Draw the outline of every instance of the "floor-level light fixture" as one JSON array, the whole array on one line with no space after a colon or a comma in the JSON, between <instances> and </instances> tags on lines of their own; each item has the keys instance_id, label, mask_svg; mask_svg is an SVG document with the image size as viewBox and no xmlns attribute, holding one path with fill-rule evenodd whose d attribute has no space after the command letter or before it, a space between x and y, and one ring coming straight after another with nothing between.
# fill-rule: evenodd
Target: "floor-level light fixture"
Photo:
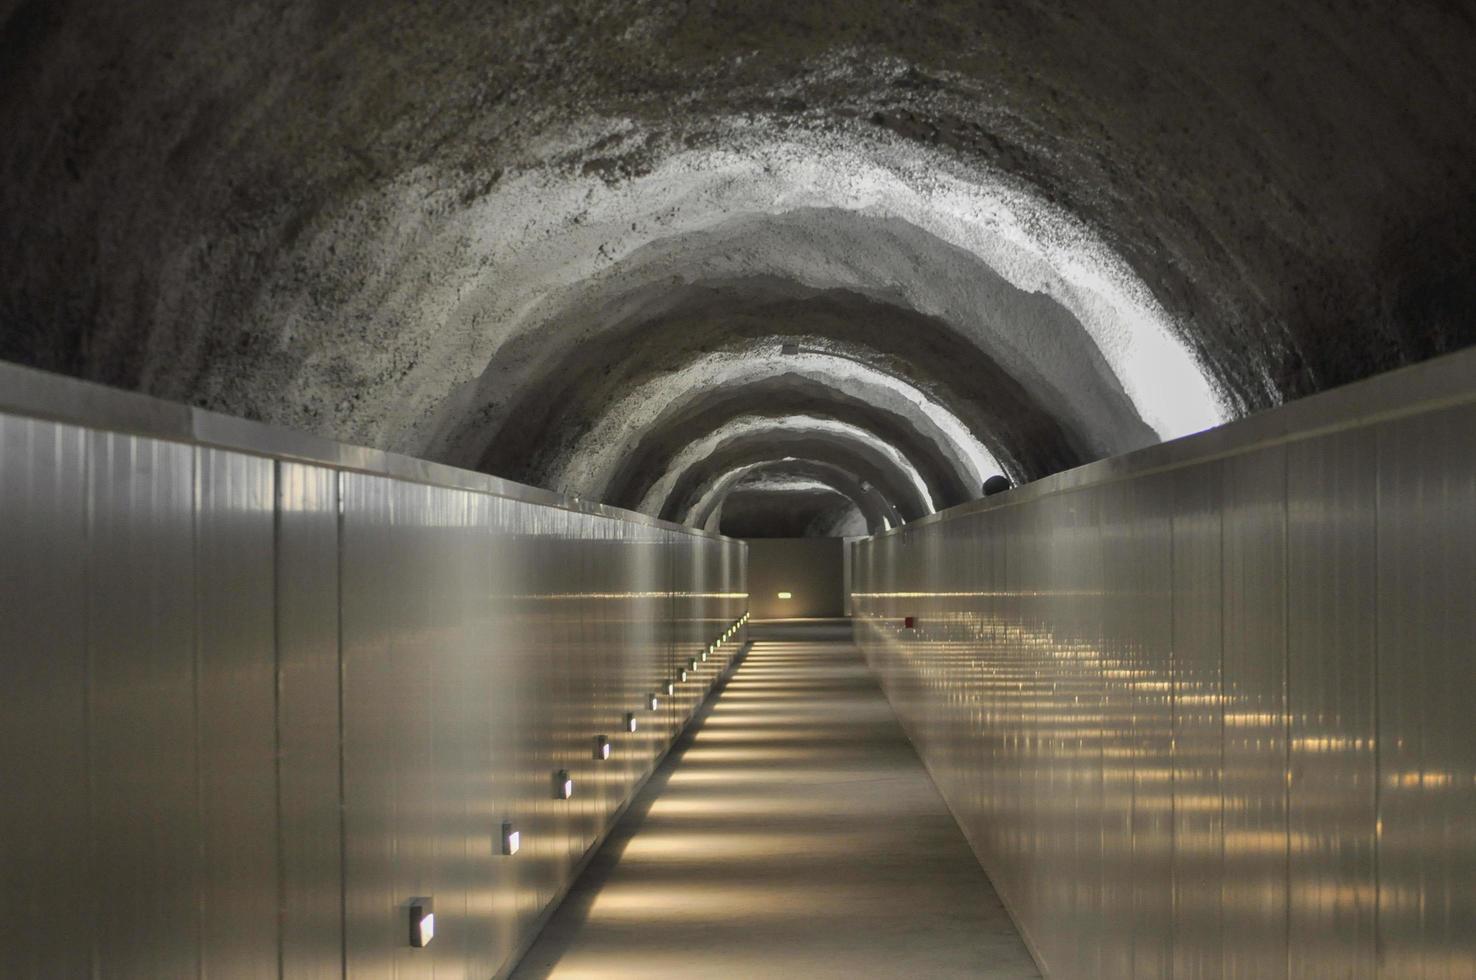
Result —
<instances>
[{"instance_id":1,"label":"floor-level light fixture","mask_svg":"<svg viewBox=\"0 0 1476 980\"><path fill-rule=\"evenodd\" d=\"M421 948L428 946L434 937L435 927L432 897L417 897L411 899L409 905L409 942L412 947Z\"/></svg>"},{"instance_id":2,"label":"floor-level light fixture","mask_svg":"<svg viewBox=\"0 0 1476 980\"><path fill-rule=\"evenodd\" d=\"M631 733L636 732L638 727L637 718L634 712L627 712L624 717L624 727L626 732Z\"/></svg>"},{"instance_id":3,"label":"floor-level light fixture","mask_svg":"<svg viewBox=\"0 0 1476 980\"><path fill-rule=\"evenodd\" d=\"M659 699L656 693L651 693L647 699L647 708L651 711L656 711L659 706Z\"/></svg>"},{"instance_id":4,"label":"floor-level light fixture","mask_svg":"<svg viewBox=\"0 0 1476 980\"><path fill-rule=\"evenodd\" d=\"M609 759L611 755L611 743L609 738L605 735L596 735L594 741L594 758L599 761L604 761Z\"/></svg>"},{"instance_id":5,"label":"floor-level light fixture","mask_svg":"<svg viewBox=\"0 0 1476 980\"><path fill-rule=\"evenodd\" d=\"M514 856L520 848L520 833L513 823L509 821L504 821L501 826L501 852L503 856Z\"/></svg>"},{"instance_id":6,"label":"floor-level light fixture","mask_svg":"<svg viewBox=\"0 0 1476 980\"><path fill-rule=\"evenodd\" d=\"M571 800L574 790L574 782L568 770L562 769L555 774L555 798L561 800Z\"/></svg>"}]
</instances>

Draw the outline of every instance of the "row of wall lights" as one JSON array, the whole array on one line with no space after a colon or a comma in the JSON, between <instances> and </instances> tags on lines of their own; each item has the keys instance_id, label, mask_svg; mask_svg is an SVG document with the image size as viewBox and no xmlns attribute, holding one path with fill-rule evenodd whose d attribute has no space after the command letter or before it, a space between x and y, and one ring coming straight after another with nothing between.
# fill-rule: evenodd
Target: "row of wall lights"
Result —
<instances>
[{"instance_id":1,"label":"row of wall lights","mask_svg":"<svg viewBox=\"0 0 1476 980\"><path fill-rule=\"evenodd\" d=\"M412 947L423 948L432 941L435 931L433 898L429 896L412 898L409 904L409 942ZM510 857L517 854L520 848L520 832L512 821L504 821L501 825L501 855ZM571 800L574 790L574 781L569 770L560 768L554 775L554 797L559 800ZM730 639L749 618L746 613L723 633L721 639L707 645L700 654L700 662L706 662L722 643ZM593 757L595 761L609 761L612 753L612 744L609 736L597 734L594 738ZM695 657L689 660L687 667L678 672L678 682L685 682L698 668L699 658ZM624 731L634 733L639 729L636 712L627 712L624 717ZM654 692L647 697L646 707L650 712L659 709L659 696ZM669 681L664 685L667 695L675 694L675 682Z\"/></svg>"}]
</instances>

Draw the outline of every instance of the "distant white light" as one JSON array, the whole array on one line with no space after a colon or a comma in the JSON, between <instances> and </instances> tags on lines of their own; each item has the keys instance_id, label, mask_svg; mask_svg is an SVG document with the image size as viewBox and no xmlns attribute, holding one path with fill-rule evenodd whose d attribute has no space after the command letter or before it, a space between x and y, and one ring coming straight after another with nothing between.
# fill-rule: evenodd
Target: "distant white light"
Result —
<instances>
[{"instance_id":1,"label":"distant white light","mask_svg":"<svg viewBox=\"0 0 1476 980\"><path fill-rule=\"evenodd\" d=\"M420 948L427 947L434 937L435 929L433 906L433 899L428 896L411 899L409 906L409 938L411 947Z\"/></svg>"},{"instance_id":2,"label":"distant white light","mask_svg":"<svg viewBox=\"0 0 1476 980\"><path fill-rule=\"evenodd\" d=\"M777 593L777 597L780 599L787 600L792 598L792 593L787 591L782 591Z\"/></svg>"},{"instance_id":3,"label":"distant white light","mask_svg":"<svg viewBox=\"0 0 1476 980\"><path fill-rule=\"evenodd\" d=\"M501 830L501 853L505 856L512 856L518 853L520 846L520 833L512 822L503 822Z\"/></svg>"}]
</instances>

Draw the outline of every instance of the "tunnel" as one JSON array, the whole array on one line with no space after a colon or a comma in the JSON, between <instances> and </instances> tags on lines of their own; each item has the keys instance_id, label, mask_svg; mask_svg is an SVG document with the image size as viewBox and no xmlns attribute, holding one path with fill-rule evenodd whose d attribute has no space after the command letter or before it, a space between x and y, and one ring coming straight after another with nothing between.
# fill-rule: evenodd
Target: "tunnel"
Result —
<instances>
[{"instance_id":1,"label":"tunnel","mask_svg":"<svg viewBox=\"0 0 1476 980\"><path fill-rule=\"evenodd\" d=\"M0 973L7 977L1429 977L1476 978L1476 617L1476 5L1428 4L942 2L281 2L0 2L0 684L3 887Z\"/></svg>"}]
</instances>

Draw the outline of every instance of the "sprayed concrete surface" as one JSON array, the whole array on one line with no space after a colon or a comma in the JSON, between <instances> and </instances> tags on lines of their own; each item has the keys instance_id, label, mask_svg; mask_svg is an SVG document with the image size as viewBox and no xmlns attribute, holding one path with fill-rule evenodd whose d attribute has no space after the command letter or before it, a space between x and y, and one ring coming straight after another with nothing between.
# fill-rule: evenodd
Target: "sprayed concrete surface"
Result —
<instances>
[{"instance_id":1,"label":"sprayed concrete surface","mask_svg":"<svg viewBox=\"0 0 1476 980\"><path fill-rule=\"evenodd\" d=\"M832 620L754 626L756 642L687 745L654 777L513 975L521 980L618 978L1018 978L1039 976L1025 947L858 652L848 622Z\"/></svg>"},{"instance_id":2,"label":"sprayed concrete surface","mask_svg":"<svg viewBox=\"0 0 1476 980\"><path fill-rule=\"evenodd\" d=\"M0 0L0 357L345 440L446 462L655 513L675 513L742 466L790 463L779 450L741 460L679 458L686 448L746 418L762 433L808 431L816 444L856 444L857 431L892 445L928 483L937 508L969 500L995 471L1022 482L1462 346L1476 338L1476 19L1468 4L1308 4L1300 0L1208 0L1184 11L1131 0L1079 4L621 0L271 3L260 0L99 4ZM863 519L863 501L832 484L854 506L830 527ZM769 516L783 519L790 498L770 493Z\"/></svg>"}]
</instances>

